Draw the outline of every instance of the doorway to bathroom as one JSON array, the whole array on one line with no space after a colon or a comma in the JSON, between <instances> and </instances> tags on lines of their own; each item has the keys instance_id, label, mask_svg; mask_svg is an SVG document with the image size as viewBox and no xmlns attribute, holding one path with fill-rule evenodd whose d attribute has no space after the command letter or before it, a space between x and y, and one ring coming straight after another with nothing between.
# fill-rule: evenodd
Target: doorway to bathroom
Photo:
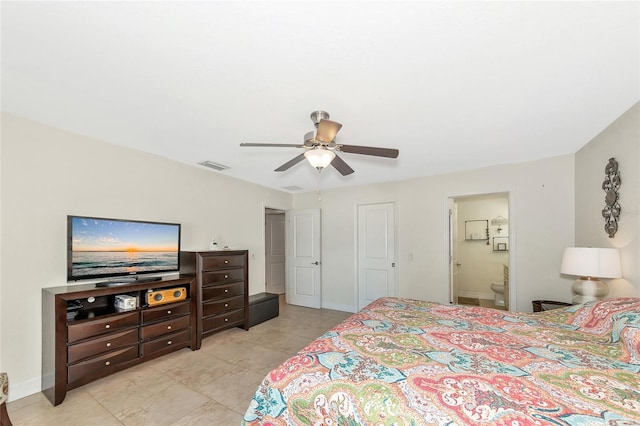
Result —
<instances>
[{"instance_id":1,"label":"doorway to bathroom","mask_svg":"<svg viewBox=\"0 0 640 426\"><path fill-rule=\"evenodd\" d=\"M509 193L493 193L487 194L453 197L449 198L450 294L451 303L488 307L509 311L509 274L511 239L509 229Z\"/></svg>"}]
</instances>

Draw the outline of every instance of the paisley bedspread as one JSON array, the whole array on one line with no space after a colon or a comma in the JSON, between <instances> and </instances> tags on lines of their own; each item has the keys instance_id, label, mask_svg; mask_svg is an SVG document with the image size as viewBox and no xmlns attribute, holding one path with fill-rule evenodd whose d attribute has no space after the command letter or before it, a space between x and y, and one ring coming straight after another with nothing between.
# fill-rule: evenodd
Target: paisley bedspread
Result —
<instances>
[{"instance_id":1,"label":"paisley bedspread","mask_svg":"<svg viewBox=\"0 0 640 426\"><path fill-rule=\"evenodd\" d=\"M538 313L513 313L485 308L451 305L397 298L380 298L314 341L297 354L269 373L257 390L244 416L243 425L590 425L610 424L640 425L640 298L612 299Z\"/></svg>"}]
</instances>

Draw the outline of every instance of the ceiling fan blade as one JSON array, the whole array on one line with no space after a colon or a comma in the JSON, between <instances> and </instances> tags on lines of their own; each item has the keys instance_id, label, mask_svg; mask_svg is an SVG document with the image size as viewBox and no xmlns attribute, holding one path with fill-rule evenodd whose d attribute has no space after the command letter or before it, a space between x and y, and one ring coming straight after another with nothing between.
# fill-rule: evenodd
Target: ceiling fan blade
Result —
<instances>
[{"instance_id":1,"label":"ceiling fan blade","mask_svg":"<svg viewBox=\"0 0 640 426\"><path fill-rule=\"evenodd\" d=\"M397 158L399 154L399 150L395 149L353 145L340 145L339 150L342 152L360 154L374 156L393 158Z\"/></svg>"},{"instance_id":2,"label":"ceiling fan blade","mask_svg":"<svg viewBox=\"0 0 640 426\"><path fill-rule=\"evenodd\" d=\"M341 128L342 124L329 120L321 119L318 124L316 135L316 139L324 143L329 143L333 141L336 135Z\"/></svg>"},{"instance_id":3,"label":"ceiling fan blade","mask_svg":"<svg viewBox=\"0 0 640 426\"><path fill-rule=\"evenodd\" d=\"M304 147L304 145L298 144L282 144L260 143L240 143L241 148L242 147L293 147L300 148Z\"/></svg>"},{"instance_id":4,"label":"ceiling fan blade","mask_svg":"<svg viewBox=\"0 0 640 426\"><path fill-rule=\"evenodd\" d=\"M348 175L353 173L354 171L346 162L336 155L330 164L344 176Z\"/></svg>"},{"instance_id":5,"label":"ceiling fan blade","mask_svg":"<svg viewBox=\"0 0 640 426\"><path fill-rule=\"evenodd\" d=\"M296 164L305 159L304 154L304 153L295 157L282 165L276 169L274 170L277 172L285 171Z\"/></svg>"}]
</instances>

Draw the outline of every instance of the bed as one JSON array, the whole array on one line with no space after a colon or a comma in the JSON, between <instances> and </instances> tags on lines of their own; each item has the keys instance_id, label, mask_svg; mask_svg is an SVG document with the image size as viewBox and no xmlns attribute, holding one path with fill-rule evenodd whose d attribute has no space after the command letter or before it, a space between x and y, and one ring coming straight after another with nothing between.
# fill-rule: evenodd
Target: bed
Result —
<instances>
[{"instance_id":1,"label":"bed","mask_svg":"<svg viewBox=\"0 0 640 426\"><path fill-rule=\"evenodd\" d=\"M463 425L467 424L528 425L559 425L640 424L640 298L617 298L538 313L514 313L485 308L443 304L399 298L380 298L320 337L268 374L256 391L243 419L244 425Z\"/></svg>"}]
</instances>

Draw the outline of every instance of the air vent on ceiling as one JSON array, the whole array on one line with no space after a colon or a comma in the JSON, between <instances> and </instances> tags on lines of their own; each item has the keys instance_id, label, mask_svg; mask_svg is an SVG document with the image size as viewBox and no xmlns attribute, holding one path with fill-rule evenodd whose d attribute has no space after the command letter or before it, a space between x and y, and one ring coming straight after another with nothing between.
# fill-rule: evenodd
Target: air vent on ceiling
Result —
<instances>
[{"instance_id":1,"label":"air vent on ceiling","mask_svg":"<svg viewBox=\"0 0 640 426\"><path fill-rule=\"evenodd\" d=\"M219 171L223 171L224 170L229 169L229 166L224 165L210 161L204 161L197 164Z\"/></svg>"},{"instance_id":2,"label":"air vent on ceiling","mask_svg":"<svg viewBox=\"0 0 640 426\"><path fill-rule=\"evenodd\" d=\"M291 186L283 187L283 189L290 191L296 191L304 189L298 186L293 185Z\"/></svg>"}]
</instances>

